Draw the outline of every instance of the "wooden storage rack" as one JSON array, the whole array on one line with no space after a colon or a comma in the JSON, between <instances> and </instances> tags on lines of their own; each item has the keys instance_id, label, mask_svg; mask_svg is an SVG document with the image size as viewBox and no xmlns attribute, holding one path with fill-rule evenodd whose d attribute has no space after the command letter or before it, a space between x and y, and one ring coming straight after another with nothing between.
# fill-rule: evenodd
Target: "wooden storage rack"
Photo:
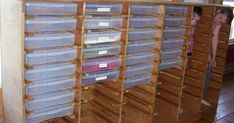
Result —
<instances>
[{"instance_id":1,"label":"wooden storage rack","mask_svg":"<svg viewBox=\"0 0 234 123\"><path fill-rule=\"evenodd\" d=\"M197 28L195 36L196 43L194 47L194 51L191 62L191 69L186 69L187 52L187 44L189 39L191 15L193 6L191 4L187 4L164 2L140 1L98 1L86 0L82 1L74 0L46 0L46 2L74 2L78 4L77 14L69 16L77 19L76 29L67 31L75 34L75 42L73 46L68 46L77 49L77 60L68 62L76 65L76 75L72 75L76 78L76 85L70 90L75 93L75 98L73 103L74 109L73 114L65 117L51 119L43 122L79 123L122 123L140 123L144 122L151 123L155 122L164 123L176 122L185 111L190 110L196 113L200 111L201 103L201 97L206 67L207 69L208 48L210 45L211 34L209 33L213 29L202 26L211 25L216 10L221 6L210 6L212 5L203 6L204 16ZM121 64L119 70L119 75L118 79L105 81L89 85L82 85L82 77L85 76L82 70L83 63L86 61L83 55L83 50L89 46L84 44L84 33L93 31L85 29L83 19L93 17L92 15L87 15L85 11L86 4L90 2L101 3L118 3L122 4L122 10L121 14L115 15L107 15L105 16L123 17L123 23L121 28L112 28L122 32L120 44L121 50L118 57L121 58ZM25 15L25 10L24 3L27 1L3 0L5 13L2 16L2 24L3 50L3 85L4 117L5 123L19 123L26 122L26 116L31 113L25 110L25 103L30 96L26 96L25 87L29 84L25 80L25 71L33 66L25 66L25 54L28 52L33 52L33 49L24 49L24 42L25 36L36 34L34 33L25 33L25 28L24 24L26 18L32 18L34 17ZM131 13L131 5L159 5L159 15L145 15L143 16L156 17L159 19L155 27L149 27L158 30L155 40L157 42L154 51L156 59L152 62L153 66L151 82L126 89L124 86L126 79L125 72L128 68L126 62L128 55L127 50L129 42L128 37L128 32L136 28L129 28L130 17L136 16ZM184 35L179 37L184 40L182 51L182 65L164 70L160 70L160 65L161 61L160 54L163 49L161 46L164 40L163 32L165 31L164 20L167 16L165 12L166 6L182 6L187 7L188 11L185 15L175 15L178 16L186 16L186 23L180 27L185 29ZM209 83L209 88L208 97L212 97L212 104L216 105L221 87L224 66L225 62L226 52L228 44L229 26L224 26L220 33L220 41L218 46L217 59L217 68L212 71L212 77ZM41 1L45 2L44 0L26 0L29 1ZM15 15L10 17L8 15ZM10 35L14 33L14 36Z\"/></svg>"}]
</instances>

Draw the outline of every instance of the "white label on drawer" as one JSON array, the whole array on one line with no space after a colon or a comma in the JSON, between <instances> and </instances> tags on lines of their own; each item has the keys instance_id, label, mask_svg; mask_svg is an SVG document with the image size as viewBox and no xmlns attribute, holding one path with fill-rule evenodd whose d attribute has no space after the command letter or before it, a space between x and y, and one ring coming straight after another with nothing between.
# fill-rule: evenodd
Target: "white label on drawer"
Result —
<instances>
[{"instance_id":1,"label":"white label on drawer","mask_svg":"<svg viewBox=\"0 0 234 123\"><path fill-rule=\"evenodd\" d=\"M97 81L103 80L107 79L107 76L101 76L103 77L98 77L94 79Z\"/></svg>"},{"instance_id":2,"label":"white label on drawer","mask_svg":"<svg viewBox=\"0 0 234 123\"><path fill-rule=\"evenodd\" d=\"M107 67L107 63L101 63L100 65L99 63L99 68L103 68Z\"/></svg>"},{"instance_id":3,"label":"white label on drawer","mask_svg":"<svg viewBox=\"0 0 234 123\"><path fill-rule=\"evenodd\" d=\"M110 8L97 8L97 12L110 12Z\"/></svg>"},{"instance_id":4,"label":"white label on drawer","mask_svg":"<svg viewBox=\"0 0 234 123\"><path fill-rule=\"evenodd\" d=\"M102 50L104 51L99 51L98 54L101 55L107 54L107 50Z\"/></svg>"},{"instance_id":5,"label":"white label on drawer","mask_svg":"<svg viewBox=\"0 0 234 123\"><path fill-rule=\"evenodd\" d=\"M100 41L102 41L105 40L103 41L109 40L109 37L98 37L99 42Z\"/></svg>"},{"instance_id":6,"label":"white label on drawer","mask_svg":"<svg viewBox=\"0 0 234 123\"><path fill-rule=\"evenodd\" d=\"M100 21L99 26L109 26L109 23L107 22L101 22Z\"/></svg>"}]
</instances>

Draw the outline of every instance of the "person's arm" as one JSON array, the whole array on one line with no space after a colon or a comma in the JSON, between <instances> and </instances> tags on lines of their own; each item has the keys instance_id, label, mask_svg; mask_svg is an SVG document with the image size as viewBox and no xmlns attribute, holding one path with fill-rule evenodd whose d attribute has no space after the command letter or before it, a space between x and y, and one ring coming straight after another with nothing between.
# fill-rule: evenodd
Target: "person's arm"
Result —
<instances>
[{"instance_id":1,"label":"person's arm","mask_svg":"<svg viewBox=\"0 0 234 123\"><path fill-rule=\"evenodd\" d=\"M213 34L214 36L213 35L212 40L211 55L211 59L210 64L211 62L212 67L216 67L216 61L215 60L217 49L219 38L219 34L221 27L221 25L217 25L214 30Z\"/></svg>"}]
</instances>

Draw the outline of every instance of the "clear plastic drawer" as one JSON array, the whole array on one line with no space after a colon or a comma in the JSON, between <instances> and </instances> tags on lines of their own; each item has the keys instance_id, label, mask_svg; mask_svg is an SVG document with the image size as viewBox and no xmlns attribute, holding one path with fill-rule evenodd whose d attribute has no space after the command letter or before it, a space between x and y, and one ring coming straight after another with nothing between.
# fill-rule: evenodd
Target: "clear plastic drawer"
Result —
<instances>
[{"instance_id":1,"label":"clear plastic drawer","mask_svg":"<svg viewBox=\"0 0 234 123\"><path fill-rule=\"evenodd\" d=\"M128 43L127 53L129 54L142 52L147 51L151 51L155 49L156 47L156 41L152 41L154 40L150 41L142 41L136 42L129 44Z\"/></svg>"},{"instance_id":2,"label":"clear plastic drawer","mask_svg":"<svg viewBox=\"0 0 234 123\"><path fill-rule=\"evenodd\" d=\"M65 90L71 88L75 86L75 82L76 80L75 78L63 77L58 77L58 78L42 80L40 81L35 81L30 85L26 87L26 94L29 95L35 95L47 93L56 91L61 90Z\"/></svg>"},{"instance_id":3,"label":"clear plastic drawer","mask_svg":"<svg viewBox=\"0 0 234 123\"><path fill-rule=\"evenodd\" d=\"M127 57L127 64L128 66L131 65L142 63L148 63L154 60L155 58L155 54L151 52L143 52L145 53L140 53L131 55Z\"/></svg>"},{"instance_id":4,"label":"clear plastic drawer","mask_svg":"<svg viewBox=\"0 0 234 123\"><path fill-rule=\"evenodd\" d=\"M95 29L110 28L118 28L122 27L122 24L123 18L117 17L95 17L91 18L86 18L84 21L85 25L84 23L85 29Z\"/></svg>"},{"instance_id":5,"label":"clear plastic drawer","mask_svg":"<svg viewBox=\"0 0 234 123\"><path fill-rule=\"evenodd\" d=\"M187 12L187 10L188 8L184 6L166 6L166 8L165 13L168 14L186 14Z\"/></svg>"},{"instance_id":6,"label":"clear plastic drawer","mask_svg":"<svg viewBox=\"0 0 234 123\"><path fill-rule=\"evenodd\" d=\"M132 77L126 80L128 81L125 81L125 86L124 84L125 88L129 88L139 85L149 83L151 82L151 76L149 75L147 76L143 75L140 75Z\"/></svg>"},{"instance_id":7,"label":"clear plastic drawer","mask_svg":"<svg viewBox=\"0 0 234 123\"><path fill-rule=\"evenodd\" d=\"M63 33L44 33L36 34L30 37L26 37L25 40L25 48L29 48L27 49L33 48L31 49L38 48L47 48L51 47L66 46L70 46L74 45L75 35L71 33L65 32L61 32Z\"/></svg>"},{"instance_id":8,"label":"clear plastic drawer","mask_svg":"<svg viewBox=\"0 0 234 123\"><path fill-rule=\"evenodd\" d=\"M131 28L142 27L151 27L149 26L154 27L157 25L158 18L154 17L150 17L138 16L139 17L134 17L130 19L130 26Z\"/></svg>"},{"instance_id":9,"label":"clear plastic drawer","mask_svg":"<svg viewBox=\"0 0 234 123\"><path fill-rule=\"evenodd\" d=\"M143 75L150 74L152 72L153 66L152 64L148 63L142 63L144 64L132 65L134 66L129 66L125 73L126 78L133 77L134 76Z\"/></svg>"},{"instance_id":10,"label":"clear plastic drawer","mask_svg":"<svg viewBox=\"0 0 234 123\"><path fill-rule=\"evenodd\" d=\"M59 91L51 93L41 95L33 96L33 100L29 101L26 102L26 109L30 111L38 110L42 109L46 108L45 109L49 107L58 105L63 104L70 103L74 101L75 94L73 92L66 90L68 91Z\"/></svg>"},{"instance_id":11,"label":"clear plastic drawer","mask_svg":"<svg viewBox=\"0 0 234 123\"><path fill-rule=\"evenodd\" d=\"M91 72L93 72L103 70L113 70L119 68L121 63L121 59L120 58L112 57L105 57L103 58L99 58L88 60L87 62L83 63L83 65L82 69L84 73Z\"/></svg>"},{"instance_id":12,"label":"clear plastic drawer","mask_svg":"<svg viewBox=\"0 0 234 123\"><path fill-rule=\"evenodd\" d=\"M183 36L185 32L185 29L181 28L168 28L164 30L164 34L163 35L165 39L172 38L177 38L179 36Z\"/></svg>"},{"instance_id":13,"label":"clear plastic drawer","mask_svg":"<svg viewBox=\"0 0 234 123\"><path fill-rule=\"evenodd\" d=\"M97 45L99 44L95 45L93 45L89 48L83 50L83 56L85 59L90 58L100 57L105 56L118 55L120 52L120 47L121 49L120 45L106 44Z\"/></svg>"},{"instance_id":14,"label":"clear plastic drawer","mask_svg":"<svg viewBox=\"0 0 234 123\"><path fill-rule=\"evenodd\" d=\"M162 51L161 54L161 60L167 59L174 58L178 57L182 55L182 50L180 49L172 49L174 50L170 50Z\"/></svg>"},{"instance_id":15,"label":"clear plastic drawer","mask_svg":"<svg viewBox=\"0 0 234 123\"><path fill-rule=\"evenodd\" d=\"M95 83L107 80L114 80L118 79L119 75L119 72L117 71L108 70L106 71L100 71L91 73L87 76L83 77L82 81L82 85L94 84Z\"/></svg>"},{"instance_id":16,"label":"clear plastic drawer","mask_svg":"<svg viewBox=\"0 0 234 123\"><path fill-rule=\"evenodd\" d=\"M157 29L135 29L137 30L129 31L128 38L128 40L132 41L136 40L151 39L156 38Z\"/></svg>"},{"instance_id":17,"label":"clear plastic drawer","mask_svg":"<svg viewBox=\"0 0 234 123\"><path fill-rule=\"evenodd\" d=\"M176 67L181 65L182 64L182 60L173 60L175 61L171 61L160 63L160 70L164 70L170 68Z\"/></svg>"},{"instance_id":18,"label":"clear plastic drawer","mask_svg":"<svg viewBox=\"0 0 234 123\"><path fill-rule=\"evenodd\" d=\"M61 105L49 107L45 109L34 111L34 114L29 116L27 116L26 121L28 123L37 123L54 118L66 116L73 114L73 106L72 106L69 104L64 104L62 105Z\"/></svg>"},{"instance_id":19,"label":"clear plastic drawer","mask_svg":"<svg viewBox=\"0 0 234 123\"><path fill-rule=\"evenodd\" d=\"M73 18L62 18L56 17L58 18L52 17L35 17L37 18L28 19L26 20L25 25L25 31L28 32L35 32L52 31L58 31L71 30L75 30L76 28L76 26L77 20Z\"/></svg>"},{"instance_id":20,"label":"clear plastic drawer","mask_svg":"<svg viewBox=\"0 0 234 123\"><path fill-rule=\"evenodd\" d=\"M131 5L131 14L141 14L152 15L159 14L159 6L157 5Z\"/></svg>"},{"instance_id":21,"label":"clear plastic drawer","mask_svg":"<svg viewBox=\"0 0 234 123\"><path fill-rule=\"evenodd\" d=\"M49 63L57 62L68 61L75 60L77 55L77 51L76 49L68 48L55 48L57 49L45 50L37 50L32 53L26 54L25 59L27 65L35 65Z\"/></svg>"},{"instance_id":22,"label":"clear plastic drawer","mask_svg":"<svg viewBox=\"0 0 234 123\"><path fill-rule=\"evenodd\" d=\"M26 2L25 7L26 5L26 12L25 10L26 15L75 15L77 12L77 8L78 4L76 3L60 2Z\"/></svg>"},{"instance_id":23,"label":"clear plastic drawer","mask_svg":"<svg viewBox=\"0 0 234 123\"><path fill-rule=\"evenodd\" d=\"M121 32L117 31L112 31L108 32L97 32L85 33L84 36L84 44L94 44L105 43L112 42L116 42L121 40Z\"/></svg>"},{"instance_id":24,"label":"clear plastic drawer","mask_svg":"<svg viewBox=\"0 0 234 123\"><path fill-rule=\"evenodd\" d=\"M184 17L166 17L164 20L164 24L166 27L169 26L180 26L185 25L186 18Z\"/></svg>"},{"instance_id":25,"label":"clear plastic drawer","mask_svg":"<svg viewBox=\"0 0 234 123\"><path fill-rule=\"evenodd\" d=\"M120 4L114 3L116 4L110 3L87 3L86 6L86 14L121 14L122 12L122 4Z\"/></svg>"},{"instance_id":26,"label":"clear plastic drawer","mask_svg":"<svg viewBox=\"0 0 234 123\"><path fill-rule=\"evenodd\" d=\"M64 63L61 63L57 64L50 64L35 66L34 67L32 70L26 70L25 75L26 80L31 81L41 80L46 79L57 77L64 76L68 75L75 74L76 65L74 64Z\"/></svg>"},{"instance_id":27,"label":"clear plastic drawer","mask_svg":"<svg viewBox=\"0 0 234 123\"><path fill-rule=\"evenodd\" d=\"M175 38L173 39L164 40L162 43L162 49L166 49L169 48L167 49L171 48L182 47L184 43L184 40L182 39Z\"/></svg>"}]
</instances>

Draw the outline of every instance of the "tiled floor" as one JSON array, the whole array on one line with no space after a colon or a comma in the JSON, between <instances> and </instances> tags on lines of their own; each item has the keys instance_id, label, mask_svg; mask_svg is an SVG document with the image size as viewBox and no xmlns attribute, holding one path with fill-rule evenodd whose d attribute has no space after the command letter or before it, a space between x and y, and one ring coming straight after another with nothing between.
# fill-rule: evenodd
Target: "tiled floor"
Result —
<instances>
[{"instance_id":1,"label":"tiled floor","mask_svg":"<svg viewBox=\"0 0 234 123\"><path fill-rule=\"evenodd\" d=\"M227 75L224 77L223 88L221 92L218 108L217 108L215 121L211 121L214 119L213 117L215 113L215 110L212 109L206 112L201 113L200 117L199 115L194 116L193 119L199 119L195 121L197 122L192 122L195 123L234 123L234 73L230 73L232 74ZM2 109L1 104L2 106L1 100L2 96L1 89L0 90L0 123L2 123ZM192 123L190 122L185 122L188 123ZM190 120L191 122L191 119Z\"/></svg>"}]
</instances>

